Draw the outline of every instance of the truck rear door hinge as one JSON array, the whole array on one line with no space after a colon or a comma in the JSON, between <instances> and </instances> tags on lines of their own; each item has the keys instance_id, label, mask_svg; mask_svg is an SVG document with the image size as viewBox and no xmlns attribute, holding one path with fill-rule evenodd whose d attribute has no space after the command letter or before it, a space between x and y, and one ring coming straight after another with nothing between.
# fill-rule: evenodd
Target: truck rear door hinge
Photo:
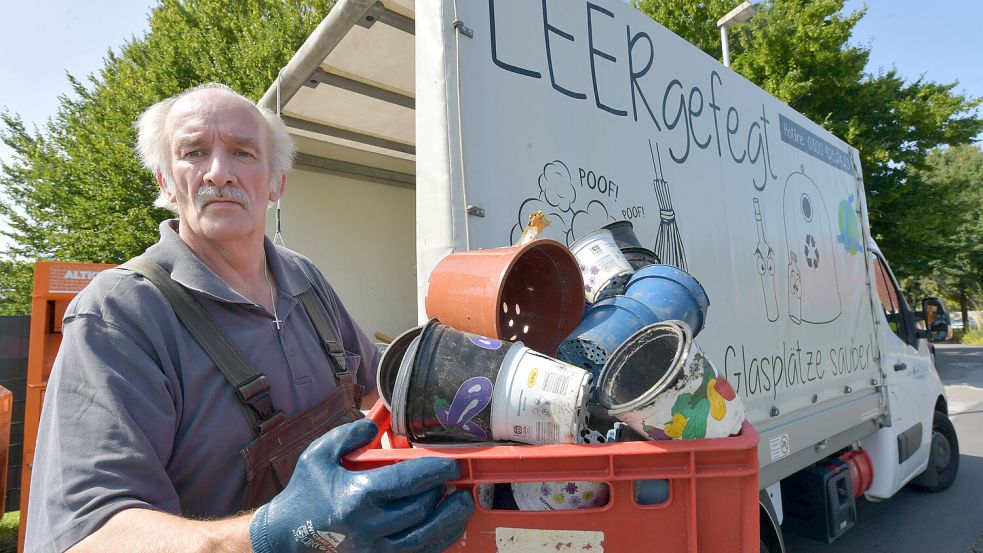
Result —
<instances>
[{"instance_id":1,"label":"truck rear door hinge","mask_svg":"<svg viewBox=\"0 0 983 553\"><path fill-rule=\"evenodd\" d=\"M472 30L466 26L462 20L454 20L453 26L459 33L469 38L473 38L474 34Z\"/></svg>"},{"instance_id":2,"label":"truck rear door hinge","mask_svg":"<svg viewBox=\"0 0 983 553\"><path fill-rule=\"evenodd\" d=\"M478 217L485 217L485 210L482 208L475 205L467 205L466 212L471 215Z\"/></svg>"}]
</instances>

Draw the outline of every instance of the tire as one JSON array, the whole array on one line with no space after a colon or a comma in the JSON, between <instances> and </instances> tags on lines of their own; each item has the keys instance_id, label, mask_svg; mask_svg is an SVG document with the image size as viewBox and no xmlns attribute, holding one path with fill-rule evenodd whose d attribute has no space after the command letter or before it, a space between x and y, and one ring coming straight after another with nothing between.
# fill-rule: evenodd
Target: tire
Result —
<instances>
[{"instance_id":1,"label":"tire","mask_svg":"<svg viewBox=\"0 0 983 553\"><path fill-rule=\"evenodd\" d=\"M954 427L946 414L940 411L934 411L932 435L928 465L925 471L911 482L914 488L930 492L941 492L951 487L957 475L959 462L959 452L958 439Z\"/></svg>"}]
</instances>

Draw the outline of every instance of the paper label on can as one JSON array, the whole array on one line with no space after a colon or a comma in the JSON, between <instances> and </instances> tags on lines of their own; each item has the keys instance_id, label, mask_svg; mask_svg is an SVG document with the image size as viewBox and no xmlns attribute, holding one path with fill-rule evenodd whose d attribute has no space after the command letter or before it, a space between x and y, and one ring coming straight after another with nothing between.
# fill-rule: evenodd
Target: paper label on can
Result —
<instances>
[{"instance_id":1,"label":"paper label on can","mask_svg":"<svg viewBox=\"0 0 983 553\"><path fill-rule=\"evenodd\" d=\"M590 375L586 371L527 349L512 369L507 388L495 391L509 396L501 419L493 411L493 415L501 423L493 430L496 439L512 440L532 444L574 443L578 440L579 420L583 412ZM503 429L510 435L500 435Z\"/></svg>"},{"instance_id":2,"label":"paper label on can","mask_svg":"<svg viewBox=\"0 0 983 553\"><path fill-rule=\"evenodd\" d=\"M584 281L584 286L587 299L593 302L597 299L597 294L605 288L608 282L620 275L632 273L632 268L624 256L614 243L599 239L587 243L575 252Z\"/></svg>"},{"instance_id":3,"label":"paper label on can","mask_svg":"<svg viewBox=\"0 0 983 553\"><path fill-rule=\"evenodd\" d=\"M501 527L495 529L496 549L497 553L554 553L558 551L589 551L593 553L605 553L604 544L605 536L604 532L596 531L557 530L514 528Z\"/></svg>"}]
</instances>

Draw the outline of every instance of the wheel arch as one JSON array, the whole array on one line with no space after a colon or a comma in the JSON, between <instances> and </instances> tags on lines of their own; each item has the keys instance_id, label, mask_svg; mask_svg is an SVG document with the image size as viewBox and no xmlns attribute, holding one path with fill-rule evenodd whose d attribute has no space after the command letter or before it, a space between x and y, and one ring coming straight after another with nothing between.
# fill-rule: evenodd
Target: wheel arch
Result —
<instances>
[{"instance_id":1,"label":"wheel arch","mask_svg":"<svg viewBox=\"0 0 983 553\"><path fill-rule=\"evenodd\" d=\"M780 525L775 508L772 504L772 501L766 490L760 490L759 495L759 517L760 539L768 548L768 553L785 553L785 548Z\"/></svg>"}]
</instances>

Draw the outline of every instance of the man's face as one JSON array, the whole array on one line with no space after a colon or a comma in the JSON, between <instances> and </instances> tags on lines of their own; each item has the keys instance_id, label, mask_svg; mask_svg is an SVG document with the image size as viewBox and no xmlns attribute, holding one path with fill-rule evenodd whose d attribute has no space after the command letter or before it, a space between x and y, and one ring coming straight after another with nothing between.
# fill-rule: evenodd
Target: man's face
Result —
<instances>
[{"instance_id":1,"label":"man's face","mask_svg":"<svg viewBox=\"0 0 983 553\"><path fill-rule=\"evenodd\" d=\"M267 203L278 199L282 194L283 186L274 193L271 168L272 148L265 123L254 107L223 90L205 90L185 96L173 106L165 123L170 145L170 167L174 182L171 190L164 193L177 205L181 223L181 237L194 242L206 240L225 242L264 232Z\"/></svg>"}]
</instances>

